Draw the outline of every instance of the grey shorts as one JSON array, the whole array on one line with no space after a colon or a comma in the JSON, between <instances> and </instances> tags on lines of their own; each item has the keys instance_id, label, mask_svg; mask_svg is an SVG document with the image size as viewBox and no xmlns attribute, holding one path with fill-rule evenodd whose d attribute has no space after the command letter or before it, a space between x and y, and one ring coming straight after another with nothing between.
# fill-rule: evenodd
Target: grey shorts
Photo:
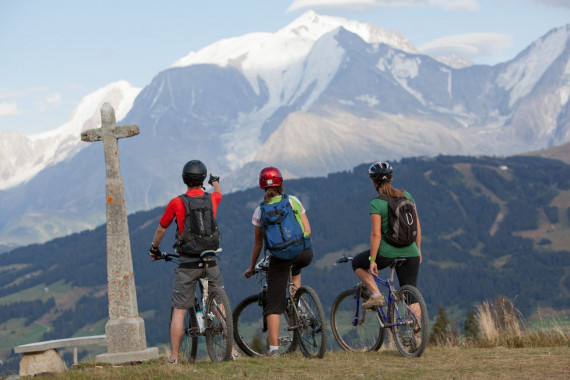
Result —
<instances>
[{"instance_id":1,"label":"grey shorts","mask_svg":"<svg viewBox=\"0 0 570 380\"><path fill-rule=\"evenodd\" d=\"M204 278L206 274L204 268L195 269L185 268L178 266L175 271L174 276L174 280L172 296L172 307L179 309L188 309L194 305L195 295L196 283L199 278ZM208 278L208 286L211 287L224 288L223 280L219 266L218 265L208 268L207 276Z\"/></svg>"}]
</instances>

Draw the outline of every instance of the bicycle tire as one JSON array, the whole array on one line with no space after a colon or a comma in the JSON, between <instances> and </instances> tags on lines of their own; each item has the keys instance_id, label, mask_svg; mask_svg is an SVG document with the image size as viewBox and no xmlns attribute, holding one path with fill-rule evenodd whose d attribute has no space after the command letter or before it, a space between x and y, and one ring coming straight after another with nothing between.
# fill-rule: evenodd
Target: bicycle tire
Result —
<instances>
[{"instance_id":1,"label":"bicycle tire","mask_svg":"<svg viewBox=\"0 0 570 380\"><path fill-rule=\"evenodd\" d=\"M297 308L298 314L295 319L298 327L294 330L298 338L299 348L305 357L314 358L323 358L326 352L327 340L327 333L326 318L323 307L317 294L311 287L306 286L302 286L296 291L293 299Z\"/></svg>"},{"instance_id":2,"label":"bicycle tire","mask_svg":"<svg viewBox=\"0 0 570 380\"><path fill-rule=\"evenodd\" d=\"M233 322L230 302L224 290L217 288L210 288L209 295L205 307L205 315L206 327L205 336L208 354L212 362L217 362L230 360L233 347Z\"/></svg>"},{"instance_id":3,"label":"bicycle tire","mask_svg":"<svg viewBox=\"0 0 570 380\"><path fill-rule=\"evenodd\" d=\"M189 333L189 329L192 325L192 318L193 308L187 310L187 313L184 319L184 334L181 341L179 349L179 356L186 358L189 362L193 362L196 360L198 348L198 337L192 337ZM173 308L171 307L170 315L169 320L169 333L170 331Z\"/></svg>"},{"instance_id":4,"label":"bicycle tire","mask_svg":"<svg viewBox=\"0 0 570 380\"><path fill-rule=\"evenodd\" d=\"M381 317L377 309L373 310L366 310L362 308L361 311L366 313L364 317L360 319L361 322L354 326L353 323L356 312L356 300L355 289L348 289L338 295L333 303L331 310L331 329L336 341L343 350L357 352L361 352L378 351L382 345L384 341L385 330L380 323ZM361 297L361 303L366 300Z\"/></svg>"},{"instance_id":5,"label":"bicycle tire","mask_svg":"<svg viewBox=\"0 0 570 380\"><path fill-rule=\"evenodd\" d=\"M269 349L268 340L268 330L264 331L263 310L263 306L260 294L254 294L242 300L235 308L233 314L234 338L237 345L241 350L245 354L252 357L265 356ZM288 323L285 313L281 315L280 333L278 346L280 354L292 352L296 350L297 344L295 334L288 330Z\"/></svg>"},{"instance_id":6,"label":"bicycle tire","mask_svg":"<svg viewBox=\"0 0 570 380\"><path fill-rule=\"evenodd\" d=\"M395 293L396 303L391 304L389 312L389 318L392 323L404 323L391 328L395 344L399 352L405 357L420 357L427 346L429 330L429 318L425 301L418 289L410 285L404 285ZM416 314L419 309L420 315ZM419 306L412 306L415 304Z\"/></svg>"}]
</instances>

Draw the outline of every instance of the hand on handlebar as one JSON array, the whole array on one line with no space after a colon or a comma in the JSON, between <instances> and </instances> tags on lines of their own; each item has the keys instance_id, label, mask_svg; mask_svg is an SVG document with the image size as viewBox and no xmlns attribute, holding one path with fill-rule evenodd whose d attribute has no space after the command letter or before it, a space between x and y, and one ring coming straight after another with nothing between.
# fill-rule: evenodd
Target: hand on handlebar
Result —
<instances>
[{"instance_id":1,"label":"hand on handlebar","mask_svg":"<svg viewBox=\"0 0 570 380\"><path fill-rule=\"evenodd\" d=\"M245 272L244 275L246 278L250 278L252 276L257 272L255 268L250 268L252 267L248 268Z\"/></svg>"},{"instance_id":2,"label":"hand on handlebar","mask_svg":"<svg viewBox=\"0 0 570 380\"><path fill-rule=\"evenodd\" d=\"M378 277L378 270L377 263L374 261L370 261L370 272L374 277Z\"/></svg>"},{"instance_id":3,"label":"hand on handlebar","mask_svg":"<svg viewBox=\"0 0 570 380\"><path fill-rule=\"evenodd\" d=\"M153 261L162 259L163 258L164 258L159 248L154 246L152 243L149 251L149 255Z\"/></svg>"}]
</instances>

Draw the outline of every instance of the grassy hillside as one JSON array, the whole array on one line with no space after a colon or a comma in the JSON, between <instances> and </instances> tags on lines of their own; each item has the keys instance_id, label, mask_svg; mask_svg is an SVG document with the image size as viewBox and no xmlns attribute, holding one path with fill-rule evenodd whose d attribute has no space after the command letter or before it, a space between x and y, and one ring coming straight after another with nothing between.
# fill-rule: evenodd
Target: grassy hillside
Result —
<instances>
[{"instance_id":1,"label":"grassy hillside","mask_svg":"<svg viewBox=\"0 0 570 380\"><path fill-rule=\"evenodd\" d=\"M422 249L424 257L418 285L426 300L430 315L434 316L439 306L446 307L449 315L461 325L467 312L474 304L503 295L514 301L517 308L528 318L538 310L552 309L555 314L563 314L570 309L570 166L558 160L532 157L480 158L439 156L435 158L415 158L395 162L395 186L408 190L417 202L423 232ZM3 255L0 265L0 341L0 359L7 357L10 346L42 340L103 333L107 316L105 226L54 240L44 244L19 248ZM369 237L368 203L374 196L374 190L366 174L368 165L360 165L350 172L335 173L326 177L286 181L286 191L299 196L306 208L313 232L314 262L303 273L303 282L315 288L327 312L338 293L354 285L357 281L348 265L334 266L334 260L344 254L355 254L366 248ZM128 215L139 310L144 319L149 346L168 342L168 314L174 264L150 261L147 251L163 209L157 209ZM262 198L262 191L255 188L223 196L218 215L224 252L221 264L228 294L233 305L260 289L255 280L242 278L249 263L253 231L250 221L253 210ZM161 248L168 251L172 245L174 231L171 226Z\"/></svg>"},{"instance_id":2,"label":"grassy hillside","mask_svg":"<svg viewBox=\"0 0 570 380\"><path fill-rule=\"evenodd\" d=\"M272 379L436 379L511 379L566 378L568 374L570 351L568 347L550 347L546 348L532 348L510 349L503 348L483 349L448 348L428 348L420 359L407 359L400 356L393 350L387 350L376 353L328 353L323 360L311 360L303 358L300 353L276 358L246 358L233 362L216 363L202 362L174 367L165 365L162 359L133 366L83 365L68 371L62 375L50 377L56 379L183 379L198 377L202 379L266 378L268 373Z\"/></svg>"}]
</instances>

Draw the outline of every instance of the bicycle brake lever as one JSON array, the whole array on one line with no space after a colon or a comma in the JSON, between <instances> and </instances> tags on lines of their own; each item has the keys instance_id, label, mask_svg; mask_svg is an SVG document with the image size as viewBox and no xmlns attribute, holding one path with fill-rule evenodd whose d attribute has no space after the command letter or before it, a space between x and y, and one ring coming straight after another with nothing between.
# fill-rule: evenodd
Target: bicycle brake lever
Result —
<instances>
[{"instance_id":1,"label":"bicycle brake lever","mask_svg":"<svg viewBox=\"0 0 570 380\"><path fill-rule=\"evenodd\" d=\"M342 256L342 257L336 260L336 264L344 263L348 262L348 258L346 256Z\"/></svg>"}]
</instances>

